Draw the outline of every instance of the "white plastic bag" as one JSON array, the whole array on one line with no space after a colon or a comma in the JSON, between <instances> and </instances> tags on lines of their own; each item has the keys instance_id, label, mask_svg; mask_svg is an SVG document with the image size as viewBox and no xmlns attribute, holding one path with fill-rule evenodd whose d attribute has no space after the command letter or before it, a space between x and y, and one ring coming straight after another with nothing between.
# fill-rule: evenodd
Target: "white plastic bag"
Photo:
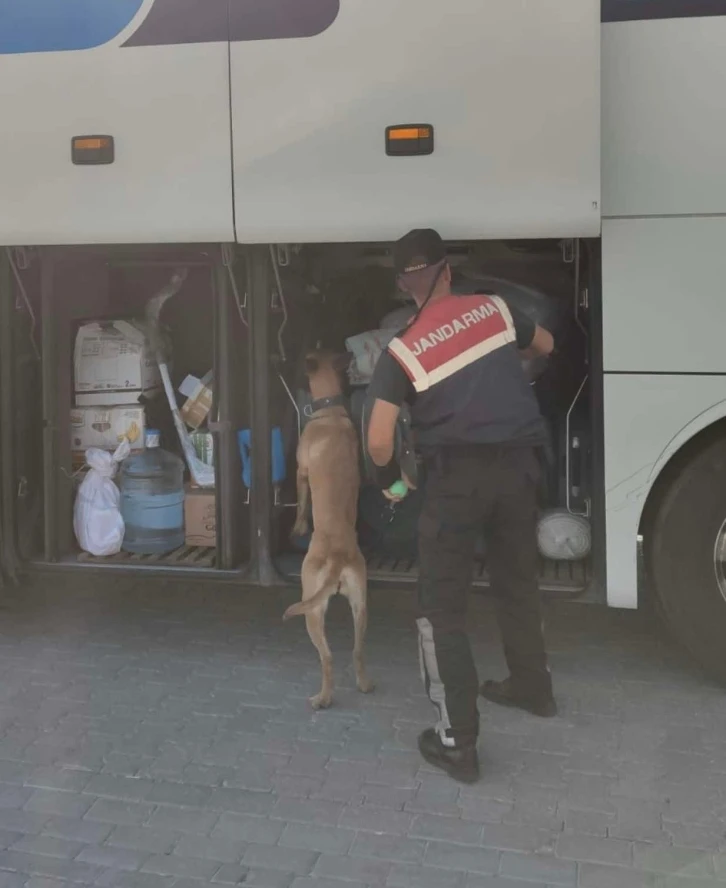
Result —
<instances>
[{"instance_id":1,"label":"white plastic bag","mask_svg":"<svg viewBox=\"0 0 726 888\"><path fill-rule=\"evenodd\" d=\"M381 355L397 332L395 329L380 329L365 332L348 338L345 342L347 351L352 353L354 357L348 368L348 374L351 385L364 385L370 383L377 362Z\"/></svg>"},{"instance_id":2,"label":"white plastic bag","mask_svg":"<svg viewBox=\"0 0 726 888\"><path fill-rule=\"evenodd\" d=\"M537 531L538 546L541 555L545 558L558 561L577 561L585 559L591 551L591 531L590 522L583 516L571 514L566 509L553 509L544 513L539 520Z\"/></svg>"},{"instance_id":3,"label":"white plastic bag","mask_svg":"<svg viewBox=\"0 0 726 888\"><path fill-rule=\"evenodd\" d=\"M190 436L179 410L173 388L168 367L165 363L161 362L159 368L164 388L177 432L188 467L195 484L202 488L213 488L215 484L215 471L214 466L206 465L197 455Z\"/></svg>"},{"instance_id":4,"label":"white plastic bag","mask_svg":"<svg viewBox=\"0 0 726 888\"><path fill-rule=\"evenodd\" d=\"M79 488L74 505L74 530L78 543L82 550L96 556L107 556L116 554L120 551L124 536L125 526L120 509L120 492L113 480L120 462L130 454L130 444L125 438L113 454L97 448L91 448L86 451L85 457L90 469Z\"/></svg>"}]
</instances>

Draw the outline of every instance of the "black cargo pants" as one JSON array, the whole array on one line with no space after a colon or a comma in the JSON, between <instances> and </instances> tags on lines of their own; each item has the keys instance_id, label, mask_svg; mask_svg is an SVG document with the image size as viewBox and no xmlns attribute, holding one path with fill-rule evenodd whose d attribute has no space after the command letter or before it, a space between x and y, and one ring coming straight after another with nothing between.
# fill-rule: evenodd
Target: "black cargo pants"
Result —
<instances>
[{"instance_id":1,"label":"black cargo pants","mask_svg":"<svg viewBox=\"0 0 726 888\"><path fill-rule=\"evenodd\" d=\"M427 480L424 505L419 521L419 649L422 677L428 694L439 713L438 729L459 744L471 742L478 736L479 720L477 707L478 679L466 630L467 599L471 583L477 534L484 528L487 533L487 559L492 589L496 596L498 620L514 691L525 696L549 695L552 691L544 644L538 577L538 554L536 536L537 506L540 469L535 449L528 447L481 446L448 451L427 462Z\"/></svg>"}]
</instances>

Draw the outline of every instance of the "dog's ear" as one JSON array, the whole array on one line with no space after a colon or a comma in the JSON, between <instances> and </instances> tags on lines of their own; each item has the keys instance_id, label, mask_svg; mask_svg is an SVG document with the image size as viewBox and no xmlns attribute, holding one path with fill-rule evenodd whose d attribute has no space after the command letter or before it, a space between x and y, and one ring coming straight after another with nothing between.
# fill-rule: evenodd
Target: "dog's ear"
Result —
<instances>
[{"instance_id":1,"label":"dog's ear","mask_svg":"<svg viewBox=\"0 0 726 888\"><path fill-rule=\"evenodd\" d=\"M307 356L305 360L305 371L307 375L313 374L319 371L319 363L318 359L312 356Z\"/></svg>"},{"instance_id":2,"label":"dog's ear","mask_svg":"<svg viewBox=\"0 0 726 888\"><path fill-rule=\"evenodd\" d=\"M333 361L333 366L336 372L342 373L347 371L351 364L354 358L354 354L350 352L346 352L342 354L336 355Z\"/></svg>"}]
</instances>

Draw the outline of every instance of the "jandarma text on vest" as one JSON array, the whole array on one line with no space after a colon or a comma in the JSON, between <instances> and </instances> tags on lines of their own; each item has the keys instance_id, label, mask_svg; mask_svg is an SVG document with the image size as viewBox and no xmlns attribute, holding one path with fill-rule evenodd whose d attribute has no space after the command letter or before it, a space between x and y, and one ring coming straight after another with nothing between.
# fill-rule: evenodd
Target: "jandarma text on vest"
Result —
<instances>
[{"instance_id":1,"label":"jandarma text on vest","mask_svg":"<svg viewBox=\"0 0 726 888\"><path fill-rule=\"evenodd\" d=\"M452 319L451 323L445 323L429 334L414 342L411 349L412 354L417 357L427 350L433 348L438 344L450 339L467 330L473 325L481 322L494 315L500 314L499 309L494 305L483 304L479 307L463 313L459 318Z\"/></svg>"}]
</instances>

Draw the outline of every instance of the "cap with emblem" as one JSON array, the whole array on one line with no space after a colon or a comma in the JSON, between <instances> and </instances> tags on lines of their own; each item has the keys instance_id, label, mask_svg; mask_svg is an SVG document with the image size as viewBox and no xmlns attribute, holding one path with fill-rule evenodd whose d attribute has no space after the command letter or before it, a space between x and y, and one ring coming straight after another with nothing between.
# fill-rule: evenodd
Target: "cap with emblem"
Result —
<instances>
[{"instance_id":1,"label":"cap with emblem","mask_svg":"<svg viewBox=\"0 0 726 888\"><path fill-rule=\"evenodd\" d=\"M395 243L393 253L394 266L397 274L404 275L424 270L443 261L446 257L446 251L444 243L439 234L434 229L414 229Z\"/></svg>"},{"instance_id":2,"label":"cap with emblem","mask_svg":"<svg viewBox=\"0 0 726 888\"><path fill-rule=\"evenodd\" d=\"M440 275L446 260L446 247L438 232L432 229L414 229L395 243L393 250L393 262L401 288L415 295L429 295Z\"/></svg>"}]
</instances>

